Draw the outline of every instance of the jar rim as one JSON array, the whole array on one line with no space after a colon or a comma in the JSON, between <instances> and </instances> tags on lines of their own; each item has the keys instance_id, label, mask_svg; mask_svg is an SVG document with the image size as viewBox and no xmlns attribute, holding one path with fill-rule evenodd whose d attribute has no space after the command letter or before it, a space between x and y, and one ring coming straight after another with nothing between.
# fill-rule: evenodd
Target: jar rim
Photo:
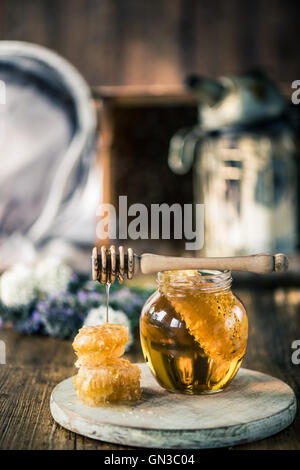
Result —
<instances>
[{"instance_id":1,"label":"jar rim","mask_svg":"<svg viewBox=\"0 0 300 470\"><path fill-rule=\"evenodd\" d=\"M222 271L214 270L202 270L191 270L169 271L158 272L157 281L159 286L168 284L173 289L179 290L190 289L196 289L208 292L213 292L229 290L231 286L232 280L231 271L227 270Z\"/></svg>"}]
</instances>

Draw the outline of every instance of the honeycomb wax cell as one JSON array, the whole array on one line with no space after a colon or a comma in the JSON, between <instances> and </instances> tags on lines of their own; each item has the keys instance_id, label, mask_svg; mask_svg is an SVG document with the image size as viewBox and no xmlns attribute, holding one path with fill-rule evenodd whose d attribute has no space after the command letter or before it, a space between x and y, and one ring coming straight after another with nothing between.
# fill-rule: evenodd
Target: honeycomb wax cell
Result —
<instances>
[{"instance_id":1,"label":"honeycomb wax cell","mask_svg":"<svg viewBox=\"0 0 300 470\"><path fill-rule=\"evenodd\" d=\"M141 340L144 356L157 380L166 389L190 394L215 392L223 389L234 377L239 368L245 353L247 343L248 327L247 315L243 305L230 289L231 278L230 273L214 272L204 273L196 271L173 271L159 274L159 288L146 303L143 309L140 324Z\"/></svg>"},{"instance_id":2,"label":"honeycomb wax cell","mask_svg":"<svg viewBox=\"0 0 300 470\"><path fill-rule=\"evenodd\" d=\"M128 340L128 327L123 325L106 323L104 325L83 327L79 331L73 342L73 347L78 359L75 365L79 367L83 365L91 367L96 367L108 358L117 358L124 354L125 349L125 345Z\"/></svg>"},{"instance_id":3,"label":"honeycomb wax cell","mask_svg":"<svg viewBox=\"0 0 300 470\"><path fill-rule=\"evenodd\" d=\"M118 357L124 353L125 345L128 339L128 328L122 325L105 323L104 325L84 327L80 329L73 343L73 347L78 357L76 365L79 369L77 374L74 379L74 385L76 392L77 398L89 406L100 406L107 402L126 401L138 400L141 396L140 381L141 372L138 366L132 364L127 360Z\"/></svg>"},{"instance_id":4,"label":"honeycomb wax cell","mask_svg":"<svg viewBox=\"0 0 300 470\"><path fill-rule=\"evenodd\" d=\"M141 372L138 366L130 363L128 360L123 359L111 358L104 361L101 365L96 368L81 366L77 374L74 379L74 384L76 392L77 398L89 406L99 406L106 402L127 401L135 401L141 399L140 378Z\"/></svg>"},{"instance_id":5,"label":"honeycomb wax cell","mask_svg":"<svg viewBox=\"0 0 300 470\"><path fill-rule=\"evenodd\" d=\"M235 357L239 357L245 353L245 338L247 338L247 320L246 316L241 314L242 306L235 296L230 292L224 293L217 293L213 295L209 293L187 291L185 296L178 298L170 292L163 291L167 300L185 323L187 329L204 351L208 355L212 358L217 359L229 360Z\"/></svg>"}]
</instances>

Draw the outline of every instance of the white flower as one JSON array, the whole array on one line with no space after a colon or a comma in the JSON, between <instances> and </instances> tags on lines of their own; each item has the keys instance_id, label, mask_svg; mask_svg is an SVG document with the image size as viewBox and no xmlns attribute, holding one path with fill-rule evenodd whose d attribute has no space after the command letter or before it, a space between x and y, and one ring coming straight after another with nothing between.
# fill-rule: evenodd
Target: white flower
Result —
<instances>
[{"instance_id":1,"label":"white flower","mask_svg":"<svg viewBox=\"0 0 300 470\"><path fill-rule=\"evenodd\" d=\"M115 324L121 324L127 326L129 330L129 340L125 347L126 352L129 349L133 341L132 332L130 326L130 322L127 316L124 312L115 310L109 307L108 315L110 323ZM84 326L95 326L103 324L106 322L106 306L100 306L99 308L95 308L90 310L84 322Z\"/></svg>"},{"instance_id":2,"label":"white flower","mask_svg":"<svg viewBox=\"0 0 300 470\"><path fill-rule=\"evenodd\" d=\"M71 268L63 263L59 259L52 257L47 257L40 261L34 269L24 264L20 263L14 265L2 274L0 281L0 293L2 302L8 306L17 306L29 303L33 298L42 293L50 295L66 291L72 272Z\"/></svg>"},{"instance_id":3,"label":"white flower","mask_svg":"<svg viewBox=\"0 0 300 470\"><path fill-rule=\"evenodd\" d=\"M36 285L35 280L32 269L25 265L20 263L21 264L16 264L11 268L4 272L0 280L0 286L1 298L2 302L8 306L17 306L21 305L26 304L32 300L35 296L36 292Z\"/></svg>"},{"instance_id":4,"label":"white flower","mask_svg":"<svg viewBox=\"0 0 300 470\"><path fill-rule=\"evenodd\" d=\"M60 259L53 257L47 257L40 261L36 267L34 274L36 280L36 284L39 291L48 294L54 294L62 292L66 290L71 277L72 271L70 267L63 263Z\"/></svg>"}]
</instances>

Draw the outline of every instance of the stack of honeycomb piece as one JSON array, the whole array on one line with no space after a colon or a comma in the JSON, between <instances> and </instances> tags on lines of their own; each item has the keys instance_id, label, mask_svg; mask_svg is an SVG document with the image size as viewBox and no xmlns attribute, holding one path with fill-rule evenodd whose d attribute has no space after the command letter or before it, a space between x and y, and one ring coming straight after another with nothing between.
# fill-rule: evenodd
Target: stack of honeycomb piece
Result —
<instances>
[{"instance_id":1,"label":"stack of honeycomb piece","mask_svg":"<svg viewBox=\"0 0 300 470\"><path fill-rule=\"evenodd\" d=\"M140 399L141 395L140 382L140 377L141 373L139 367L120 357L124 353L125 345L128 340L128 328L122 325L113 324L105 323L107 324L96 326L89 326L81 328L74 340L73 345L74 350L78 358L75 364L79 369L74 381L77 398L89 406L99 406L106 402L119 401L132 401Z\"/></svg>"}]
</instances>

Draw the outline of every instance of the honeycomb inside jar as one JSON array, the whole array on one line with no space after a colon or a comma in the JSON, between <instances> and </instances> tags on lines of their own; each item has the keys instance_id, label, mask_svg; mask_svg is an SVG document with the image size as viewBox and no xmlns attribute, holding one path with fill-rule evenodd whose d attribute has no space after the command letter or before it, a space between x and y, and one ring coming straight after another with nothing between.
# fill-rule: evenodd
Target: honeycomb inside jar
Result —
<instances>
[{"instance_id":1,"label":"honeycomb inside jar","mask_svg":"<svg viewBox=\"0 0 300 470\"><path fill-rule=\"evenodd\" d=\"M170 391L192 394L211 393L219 391L229 384L236 374L241 364L246 350L248 331L248 321L246 312L242 303L232 292L230 288L231 275L221 273L203 273L198 270L160 273L159 289L151 296L143 307L140 324L141 342L145 359L160 385Z\"/></svg>"}]
</instances>

